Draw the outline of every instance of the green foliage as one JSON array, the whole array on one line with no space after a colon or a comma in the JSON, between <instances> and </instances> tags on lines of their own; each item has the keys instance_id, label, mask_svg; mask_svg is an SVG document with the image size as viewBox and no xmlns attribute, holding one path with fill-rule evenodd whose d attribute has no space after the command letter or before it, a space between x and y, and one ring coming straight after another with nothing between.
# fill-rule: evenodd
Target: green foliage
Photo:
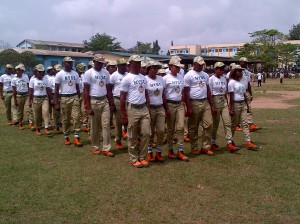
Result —
<instances>
[{"instance_id":1,"label":"green foliage","mask_svg":"<svg viewBox=\"0 0 300 224\"><path fill-rule=\"evenodd\" d=\"M268 30L269 29L266 29L262 30L256 31L252 33L249 33L250 37L253 38L253 42L260 43L270 44L274 45L278 40L281 41L282 41L285 39L285 35L277 30L276 29L272 29Z\"/></svg>"},{"instance_id":2,"label":"green foliage","mask_svg":"<svg viewBox=\"0 0 300 224\"><path fill-rule=\"evenodd\" d=\"M300 40L300 23L296 25L293 25L291 29L290 31L289 29L289 33L288 38L290 40Z\"/></svg>"},{"instance_id":3,"label":"green foliage","mask_svg":"<svg viewBox=\"0 0 300 224\"><path fill-rule=\"evenodd\" d=\"M116 50L120 48L121 48L120 43L120 42L115 41L118 39L105 33L102 34L96 33L96 35L92 36L90 39L90 41L85 40L83 41L84 45L84 49L87 51L105 50L110 51Z\"/></svg>"},{"instance_id":4,"label":"green foliage","mask_svg":"<svg viewBox=\"0 0 300 224\"><path fill-rule=\"evenodd\" d=\"M140 41L137 41L137 44L133 47L127 50L132 53L143 54L154 54L158 55L161 48L160 47L158 43L158 40L157 40L152 43L152 45L151 47L151 43L147 42L144 43Z\"/></svg>"},{"instance_id":5,"label":"green foliage","mask_svg":"<svg viewBox=\"0 0 300 224\"><path fill-rule=\"evenodd\" d=\"M26 69L31 69L38 63L36 59L35 60L35 56L32 52L28 51L27 51L20 53L12 49L8 49L1 52L0 53L0 67L4 66L7 64L11 64L14 66L15 66L20 63L22 63L24 64Z\"/></svg>"}]
</instances>

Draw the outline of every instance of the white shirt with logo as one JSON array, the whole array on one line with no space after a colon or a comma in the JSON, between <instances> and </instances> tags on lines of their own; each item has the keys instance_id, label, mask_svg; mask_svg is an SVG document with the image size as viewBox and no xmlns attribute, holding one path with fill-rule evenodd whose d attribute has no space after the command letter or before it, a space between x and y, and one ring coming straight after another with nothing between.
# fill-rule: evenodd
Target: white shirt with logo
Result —
<instances>
[{"instance_id":1,"label":"white shirt with logo","mask_svg":"<svg viewBox=\"0 0 300 224\"><path fill-rule=\"evenodd\" d=\"M121 83L123 79L128 73L126 71L124 75L121 74L117 71L113 73L110 77L110 84L114 85L114 87L112 91L114 97L115 96L120 97L120 95L121 87L122 87Z\"/></svg>"},{"instance_id":2,"label":"white shirt with logo","mask_svg":"<svg viewBox=\"0 0 300 224\"><path fill-rule=\"evenodd\" d=\"M32 77L30 80L29 84L29 88L32 88L33 90L33 95L36 96L46 96L47 94L46 88L50 88L50 86L48 78L44 76L41 80L35 77Z\"/></svg>"},{"instance_id":3,"label":"white shirt with logo","mask_svg":"<svg viewBox=\"0 0 300 224\"><path fill-rule=\"evenodd\" d=\"M242 77L240 81L244 86L247 91L248 88L248 84L251 80L251 72L249 70L245 69L243 70L242 71Z\"/></svg>"},{"instance_id":4,"label":"white shirt with logo","mask_svg":"<svg viewBox=\"0 0 300 224\"><path fill-rule=\"evenodd\" d=\"M16 87L17 92L24 93L28 92L28 85L26 84L29 84L29 80L28 75L24 74L23 73L21 77L19 77L16 75L15 74L11 82L12 87L13 86Z\"/></svg>"},{"instance_id":5,"label":"white shirt with logo","mask_svg":"<svg viewBox=\"0 0 300 224\"><path fill-rule=\"evenodd\" d=\"M55 84L60 84L60 93L63 94L73 94L77 93L76 84L79 84L79 77L78 73L72 70L69 72L67 72L63 70L62 70L56 74L55 79Z\"/></svg>"},{"instance_id":6,"label":"white shirt with logo","mask_svg":"<svg viewBox=\"0 0 300 224\"><path fill-rule=\"evenodd\" d=\"M90 85L90 90L89 95L92 96L99 97L106 96L107 94L107 89L106 85L110 84L110 76L107 70L103 69L102 69L99 71L98 71L93 68L91 68L84 73L83 82Z\"/></svg>"},{"instance_id":7,"label":"white shirt with logo","mask_svg":"<svg viewBox=\"0 0 300 224\"><path fill-rule=\"evenodd\" d=\"M145 76L141 74L135 75L137 74L128 73L123 79L121 83L122 86L120 91L127 92L127 100L129 103L136 104L142 104L146 102L145 92L147 85L147 81Z\"/></svg>"},{"instance_id":8,"label":"white shirt with logo","mask_svg":"<svg viewBox=\"0 0 300 224\"><path fill-rule=\"evenodd\" d=\"M3 91L12 91L12 89L11 82L14 76L13 74L10 75L6 74L2 74L4 75L0 76L0 83L4 84L3 85Z\"/></svg>"},{"instance_id":9,"label":"white shirt with logo","mask_svg":"<svg viewBox=\"0 0 300 224\"><path fill-rule=\"evenodd\" d=\"M166 99L176 101L182 101L182 91L184 87L184 80L182 76L177 74L177 76L173 76L172 74L168 74L163 77L165 84L166 92L165 90L166 95Z\"/></svg>"},{"instance_id":10,"label":"white shirt with logo","mask_svg":"<svg viewBox=\"0 0 300 224\"><path fill-rule=\"evenodd\" d=\"M183 77L184 77L184 73L185 73L183 69L181 67L180 70L178 74L176 75ZM171 72L169 68L167 68L166 70L165 68L166 74L171 74Z\"/></svg>"},{"instance_id":11,"label":"white shirt with logo","mask_svg":"<svg viewBox=\"0 0 300 224\"><path fill-rule=\"evenodd\" d=\"M260 80L262 80L262 74L260 73L257 74L257 79Z\"/></svg>"},{"instance_id":12,"label":"white shirt with logo","mask_svg":"<svg viewBox=\"0 0 300 224\"><path fill-rule=\"evenodd\" d=\"M227 85L226 78L224 76L220 76L220 78L219 78L214 75L212 75L209 79L209 85L211 92L213 96L218 95L225 95L227 90Z\"/></svg>"},{"instance_id":13,"label":"white shirt with logo","mask_svg":"<svg viewBox=\"0 0 300 224\"><path fill-rule=\"evenodd\" d=\"M244 85L240 82L233 79L231 79L228 84L228 91L229 93L233 92L234 94L234 101L240 101L244 100L244 94L246 93L246 89Z\"/></svg>"},{"instance_id":14,"label":"white shirt with logo","mask_svg":"<svg viewBox=\"0 0 300 224\"><path fill-rule=\"evenodd\" d=\"M202 99L207 98L207 88L209 77L209 75L205 72L204 71L196 72L195 70L191 70L185 75L184 79L185 87L190 87L190 99Z\"/></svg>"},{"instance_id":15,"label":"white shirt with logo","mask_svg":"<svg viewBox=\"0 0 300 224\"><path fill-rule=\"evenodd\" d=\"M56 92L55 91L55 76L51 76L47 75L46 76L48 79L49 84L49 88L50 88L52 93Z\"/></svg>"},{"instance_id":16,"label":"white shirt with logo","mask_svg":"<svg viewBox=\"0 0 300 224\"><path fill-rule=\"evenodd\" d=\"M147 89L149 97L150 103L150 105L162 105L163 103L163 99L162 97L163 91L165 87L165 83L164 79L160 76L157 75L155 79L152 79L148 76L146 76L147 82Z\"/></svg>"}]
</instances>

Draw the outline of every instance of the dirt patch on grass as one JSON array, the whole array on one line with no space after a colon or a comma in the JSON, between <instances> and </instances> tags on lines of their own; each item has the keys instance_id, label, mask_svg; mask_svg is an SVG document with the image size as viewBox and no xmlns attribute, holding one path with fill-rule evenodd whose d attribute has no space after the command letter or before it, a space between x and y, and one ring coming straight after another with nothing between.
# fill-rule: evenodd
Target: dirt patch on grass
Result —
<instances>
[{"instance_id":1,"label":"dirt patch on grass","mask_svg":"<svg viewBox=\"0 0 300 224\"><path fill-rule=\"evenodd\" d=\"M251 105L252 108L263 109L287 109L292 107L297 106L297 105L289 103L286 101L295 99L300 98L300 91L267 91L264 93L270 93L279 95L276 97L268 97L260 96L254 99Z\"/></svg>"}]
</instances>

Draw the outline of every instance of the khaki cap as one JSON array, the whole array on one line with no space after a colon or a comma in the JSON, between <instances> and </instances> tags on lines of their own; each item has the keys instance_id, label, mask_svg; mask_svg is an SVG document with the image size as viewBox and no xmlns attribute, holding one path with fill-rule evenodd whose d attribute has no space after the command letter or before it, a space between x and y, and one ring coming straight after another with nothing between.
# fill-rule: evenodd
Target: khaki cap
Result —
<instances>
[{"instance_id":1,"label":"khaki cap","mask_svg":"<svg viewBox=\"0 0 300 224\"><path fill-rule=\"evenodd\" d=\"M219 68L225 67L225 64L222 62L216 62L214 65L214 69Z\"/></svg>"},{"instance_id":2,"label":"khaki cap","mask_svg":"<svg viewBox=\"0 0 300 224\"><path fill-rule=\"evenodd\" d=\"M149 61L146 65L147 68L153 66L157 66L161 67L161 63L160 63L156 61Z\"/></svg>"},{"instance_id":3,"label":"khaki cap","mask_svg":"<svg viewBox=\"0 0 300 224\"><path fill-rule=\"evenodd\" d=\"M175 65L175 66L183 68L184 66L184 65L180 63L180 59L181 61L180 57L176 56L172 56L169 62L169 65Z\"/></svg>"},{"instance_id":4,"label":"khaki cap","mask_svg":"<svg viewBox=\"0 0 300 224\"><path fill-rule=\"evenodd\" d=\"M162 68L165 69L169 68L168 64L164 64L163 63Z\"/></svg>"},{"instance_id":5,"label":"khaki cap","mask_svg":"<svg viewBox=\"0 0 300 224\"><path fill-rule=\"evenodd\" d=\"M48 66L47 69L47 71L53 69L53 67L52 66Z\"/></svg>"},{"instance_id":6,"label":"khaki cap","mask_svg":"<svg viewBox=\"0 0 300 224\"><path fill-rule=\"evenodd\" d=\"M142 60L142 58L138 55L134 55L130 56L130 58L128 60L128 62L134 61L137 62L141 62Z\"/></svg>"},{"instance_id":7,"label":"khaki cap","mask_svg":"<svg viewBox=\"0 0 300 224\"><path fill-rule=\"evenodd\" d=\"M147 64L145 62L141 62L141 67L146 67Z\"/></svg>"},{"instance_id":8,"label":"khaki cap","mask_svg":"<svg viewBox=\"0 0 300 224\"><path fill-rule=\"evenodd\" d=\"M232 70L244 70L244 68L243 68L239 65L234 65L232 68Z\"/></svg>"},{"instance_id":9,"label":"khaki cap","mask_svg":"<svg viewBox=\"0 0 300 224\"><path fill-rule=\"evenodd\" d=\"M21 63L19 64L15 67L15 69L19 69L25 71L25 67L24 64Z\"/></svg>"},{"instance_id":10,"label":"khaki cap","mask_svg":"<svg viewBox=\"0 0 300 224\"><path fill-rule=\"evenodd\" d=\"M204 59L200 56L198 56L194 58L193 63L198 63L200 65L204 65L205 63Z\"/></svg>"},{"instance_id":11,"label":"khaki cap","mask_svg":"<svg viewBox=\"0 0 300 224\"><path fill-rule=\"evenodd\" d=\"M107 66L117 66L117 65L116 61L109 61L107 64Z\"/></svg>"},{"instance_id":12,"label":"khaki cap","mask_svg":"<svg viewBox=\"0 0 300 224\"><path fill-rule=\"evenodd\" d=\"M246 57L242 57L238 60L241 62L241 61L248 62L249 62L247 58Z\"/></svg>"},{"instance_id":13,"label":"khaki cap","mask_svg":"<svg viewBox=\"0 0 300 224\"><path fill-rule=\"evenodd\" d=\"M119 58L117 61L117 65L126 64L127 63L125 59L123 58Z\"/></svg>"},{"instance_id":14,"label":"khaki cap","mask_svg":"<svg viewBox=\"0 0 300 224\"><path fill-rule=\"evenodd\" d=\"M93 58L93 61L104 63L105 63L105 59L103 55L101 54L95 54Z\"/></svg>"},{"instance_id":15,"label":"khaki cap","mask_svg":"<svg viewBox=\"0 0 300 224\"><path fill-rule=\"evenodd\" d=\"M74 60L70 57L64 57L63 62L73 62Z\"/></svg>"},{"instance_id":16,"label":"khaki cap","mask_svg":"<svg viewBox=\"0 0 300 224\"><path fill-rule=\"evenodd\" d=\"M88 65L93 66L94 66L94 62L93 61L89 61Z\"/></svg>"},{"instance_id":17,"label":"khaki cap","mask_svg":"<svg viewBox=\"0 0 300 224\"><path fill-rule=\"evenodd\" d=\"M45 71L44 65L40 64L39 64L35 66L35 70L43 72L44 71Z\"/></svg>"},{"instance_id":18,"label":"khaki cap","mask_svg":"<svg viewBox=\"0 0 300 224\"><path fill-rule=\"evenodd\" d=\"M229 67L232 67L237 64L235 63L231 63Z\"/></svg>"},{"instance_id":19,"label":"khaki cap","mask_svg":"<svg viewBox=\"0 0 300 224\"><path fill-rule=\"evenodd\" d=\"M6 69L12 69L13 68L11 64L6 64Z\"/></svg>"},{"instance_id":20,"label":"khaki cap","mask_svg":"<svg viewBox=\"0 0 300 224\"><path fill-rule=\"evenodd\" d=\"M159 69L157 73L158 74L165 74L166 73L165 69Z\"/></svg>"},{"instance_id":21,"label":"khaki cap","mask_svg":"<svg viewBox=\"0 0 300 224\"><path fill-rule=\"evenodd\" d=\"M57 71L61 71L62 69L62 68L61 64L56 64L54 67L55 70Z\"/></svg>"},{"instance_id":22,"label":"khaki cap","mask_svg":"<svg viewBox=\"0 0 300 224\"><path fill-rule=\"evenodd\" d=\"M85 67L86 67L84 63L80 63L76 65L76 69L80 72L85 72Z\"/></svg>"}]
</instances>

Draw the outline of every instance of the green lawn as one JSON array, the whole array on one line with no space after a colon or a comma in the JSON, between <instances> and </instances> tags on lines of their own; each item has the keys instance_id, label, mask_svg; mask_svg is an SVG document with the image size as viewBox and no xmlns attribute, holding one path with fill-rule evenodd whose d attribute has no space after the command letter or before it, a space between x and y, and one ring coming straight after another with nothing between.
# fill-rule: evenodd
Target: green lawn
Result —
<instances>
[{"instance_id":1,"label":"green lawn","mask_svg":"<svg viewBox=\"0 0 300 224\"><path fill-rule=\"evenodd\" d=\"M5 125L3 104L0 104L0 133L1 138L0 161L0 223L300 223L300 124L299 106L288 110L276 110L266 109L254 110L255 122L264 129L252 134L252 140L261 146L261 150L255 153L244 148L236 154L231 154L226 151L222 125L219 131L219 144L224 149L215 156L209 157L205 155L191 156L191 162L172 161L167 159L163 164L154 164L148 169L137 169L130 166L127 152L118 152L115 158L92 155L86 132L81 134L85 147L63 146L63 135L43 136L37 137L28 129L21 131L16 127ZM291 90L300 90L299 79L296 86L292 80L284 80L285 86L279 86L279 79L269 81L262 87L268 90ZM235 142L243 148L243 136L240 132L235 135ZM190 147L186 144L186 151L189 156Z\"/></svg>"}]
</instances>

